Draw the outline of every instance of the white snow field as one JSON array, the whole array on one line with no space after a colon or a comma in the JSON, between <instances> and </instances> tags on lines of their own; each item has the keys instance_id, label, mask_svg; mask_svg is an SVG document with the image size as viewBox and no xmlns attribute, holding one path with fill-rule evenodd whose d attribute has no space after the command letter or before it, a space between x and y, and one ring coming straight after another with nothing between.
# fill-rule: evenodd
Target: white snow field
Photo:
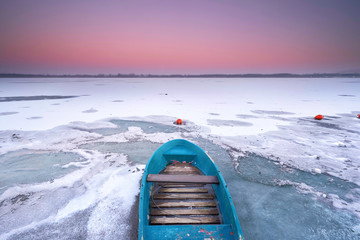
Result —
<instances>
[{"instance_id":1,"label":"white snow field","mask_svg":"<svg viewBox=\"0 0 360 240\"><path fill-rule=\"evenodd\" d=\"M223 78L135 78L131 79L103 78L2 78L0 82L0 239L137 239L137 216L139 184L145 164L155 150L170 139L183 138L198 144L212 157L222 172L227 183L246 239L360 239L360 120L357 116L360 112L360 78L339 79L335 78L280 78ZM173 125L177 118L182 118L184 125ZM325 116L321 121L312 118L319 113Z\"/></svg>"}]
</instances>

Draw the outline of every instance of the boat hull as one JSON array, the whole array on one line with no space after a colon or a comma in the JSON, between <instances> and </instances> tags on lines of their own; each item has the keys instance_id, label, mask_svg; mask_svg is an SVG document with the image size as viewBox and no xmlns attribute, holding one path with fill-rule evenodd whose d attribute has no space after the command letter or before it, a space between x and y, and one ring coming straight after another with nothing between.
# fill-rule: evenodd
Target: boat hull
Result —
<instances>
[{"instance_id":1,"label":"boat hull","mask_svg":"<svg viewBox=\"0 0 360 240\"><path fill-rule=\"evenodd\" d=\"M224 179L216 165L210 157L198 146L186 140L178 139L167 142L155 151L147 163L142 180L141 185L139 208L139 240L164 239L239 239L243 239L242 233L233 202ZM190 163L206 175L217 177L219 184L211 184L221 212L221 224L205 224L183 225L150 225L150 202L152 187L154 183L147 180L149 174L158 174L167 166L174 162Z\"/></svg>"}]
</instances>

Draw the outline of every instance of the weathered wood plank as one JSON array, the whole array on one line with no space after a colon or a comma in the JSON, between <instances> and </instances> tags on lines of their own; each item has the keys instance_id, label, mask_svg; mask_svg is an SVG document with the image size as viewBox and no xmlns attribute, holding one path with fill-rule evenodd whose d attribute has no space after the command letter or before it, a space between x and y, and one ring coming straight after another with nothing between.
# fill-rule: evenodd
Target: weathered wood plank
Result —
<instances>
[{"instance_id":1,"label":"weathered wood plank","mask_svg":"<svg viewBox=\"0 0 360 240\"><path fill-rule=\"evenodd\" d=\"M187 163L175 163L177 164L172 164L165 167L165 169L178 169L182 168L187 169L194 169L198 170L199 169L195 166L191 164Z\"/></svg>"},{"instance_id":2,"label":"weathered wood plank","mask_svg":"<svg viewBox=\"0 0 360 240\"><path fill-rule=\"evenodd\" d=\"M157 202L156 204L152 203L152 207L156 207L157 206L163 208L183 207L216 207L216 203L213 201L173 201L168 201L166 202Z\"/></svg>"},{"instance_id":3,"label":"weathered wood plank","mask_svg":"<svg viewBox=\"0 0 360 240\"><path fill-rule=\"evenodd\" d=\"M199 170L195 169L166 169L162 172L165 173L177 173L188 172L195 173L199 173Z\"/></svg>"},{"instance_id":4,"label":"weathered wood plank","mask_svg":"<svg viewBox=\"0 0 360 240\"><path fill-rule=\"evenodd\" d=\"M152 209L150 214L154 216L167 215L217 215L219 214L217 209L215 208L209 208L205 209L168 209L164 210L158 209Z\"/></svg>"},{"instance_id":5,"label":"weathered wood plank","mask_svg":"<svg viewBox=\"0 0 360 240\"><path fill-rule=\"evenodd\" d=\"M196 166L185 164L186 165L182 164L176 164L174 165L170 165L166 166L165 170L166 168L167 170L171 169L169 170L176 169L197 169L195 170L199 169L195 167Z\"/></svg>"},{"instance_id":6,"label":"weathered wood plank","mask_svg":"<svg viewBox=\"0 0 360 240\"><path fill-rule=\"evenodd\" d=\"M200 175L200 172L196 167L187 165L169 165L171 166L167 166L163 172L165 174L191 174Z\"/></svg>"},{"instance_id":7,"label":"weathered wood plank","mask_svg":"<svg viewBox=\"0 0 360 240\"><path fill-rule=\"evenodd\" d=\"M186 187L182 188L161 188L159 192L166 193L208 193L208 189L204 188L189 188Z\"/></svg>"},{"instance_id":8,"label":"weathered wood plank","mask_svg":"<svg viewBox=\"0 0 360 240\"><path fill-rule=\"evenodd\" d=\"M155 194L154 197L154 199L213 199L213 196L208 194Z\"/></svg>"},{"instance_id":9,"label":"weathered wood plank","mask_svg":"<svg viewBox=\"0 0 360 240\"><path fill-rule=\"evenodd\" d=\"M194 217L189 218L181 217L173 217L169 218L165 217L152 217L150 220L151 224L158 224L156 225L163 224L219 224L220 222L219 218L217 217Z\"/></svg>"},{"instance_id":10,"label":"weathered wood plank","mask_svg":"<svg viewBox=\"0 0 360 240\"><path fill-rule=\"evenodd\" d=\"M199 175L175 175L155 174L148 174L147 179L148 182L157 182L178 183L198 183L215 184L219 184L219 182L217 176Z\"/></svg>"},{"instance_id":11,"label":"weathered wood plank","mask_svg":"<svg viewBox=\"0 0 360 240\"><path fill-rule=\"evenodd\" d=\"M179 172L181 171L178 171L174 172L164 172L161 174L172 175L193 175L198 176L199 174L197 172L193 171L183 171Z\"/></svg>"},{"instance_id":12,"label":"weathered wood plank","mask_svg":"<svg viewBox=\"0 0 360 240\"><path fill-rule=\"evenodd\" d=\"M186 184L173 183L169 184L171 183L159 183L159 185L160 185L164 188L176 188L191 187L202 187L206 184L190 184L188 183L189 184L184 183Z\"/></svg>"}]
</instances>

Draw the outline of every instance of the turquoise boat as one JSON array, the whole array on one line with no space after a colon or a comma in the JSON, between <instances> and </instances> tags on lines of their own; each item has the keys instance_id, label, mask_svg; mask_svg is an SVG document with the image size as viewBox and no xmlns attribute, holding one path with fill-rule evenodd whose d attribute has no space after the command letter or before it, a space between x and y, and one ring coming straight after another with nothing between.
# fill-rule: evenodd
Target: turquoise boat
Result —
<instances>
[{"instance_id":1,"label":"turquoise boat","mask_svg":"<svg viewBox=\"0 0 360 240\"><path fill-rule=\"evenodd\" d=\"M213 161L200 147L186 140L178 139L167 142L155 151L147 163L141 183L141 187L139 205L139 219L138 240L164 240L169 239L173 240L198 239L204 240L227 239L244 239L235 208L226 184L219 170Z\"/></svg>"}]
</instances>

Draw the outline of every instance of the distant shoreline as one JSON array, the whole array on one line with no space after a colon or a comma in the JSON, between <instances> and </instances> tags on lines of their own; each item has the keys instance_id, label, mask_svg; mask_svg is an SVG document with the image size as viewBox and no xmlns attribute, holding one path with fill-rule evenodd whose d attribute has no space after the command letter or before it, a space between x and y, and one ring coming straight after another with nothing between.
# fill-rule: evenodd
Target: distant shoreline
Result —
<instances>
[{"instance_id":1,"label":"distant shoreline","mask_svg":"<svg viewBox=\"0 0 360 240\"><path fill-rule=\"evenodd\" d=\"M163 74L165 75L157 74L58 74L29 74L7 73L0 73L0 78L75 78L73 77L81 78L360 78L360 73L324 73L302 74L281 73L273 74Z\"/></svg>"}]
</instances>

